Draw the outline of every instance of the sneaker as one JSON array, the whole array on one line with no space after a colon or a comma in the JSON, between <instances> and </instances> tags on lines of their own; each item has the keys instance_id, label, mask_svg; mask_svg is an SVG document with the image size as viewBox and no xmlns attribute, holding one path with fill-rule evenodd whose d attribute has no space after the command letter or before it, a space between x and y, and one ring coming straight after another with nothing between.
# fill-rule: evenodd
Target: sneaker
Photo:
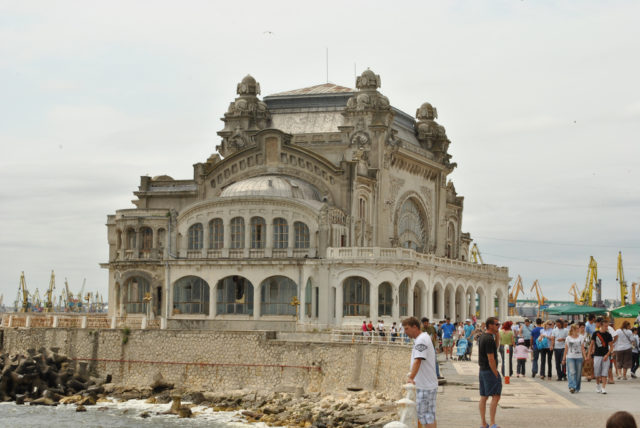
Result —
<instances>
[{"instance_id":1,"label":"sneaker","mask_svg":"<svg viewBox=\"0 0 640 428\"><path fill-rule=\"evenodd\" d=\"M574 388L571 388L569 389L570 393L573 393L571 394L575 393L575 389Z\"/></svg>"},{"instance_id":2,"label":"sneaker","mask_svg":"<svg viewBox=\"0 0 640 428\"><path fill-rule=\"evenodd\" d=\"M597 393L601 393L602 391L602 389L599 383L598 385L597 383L596 387L596 391Z\"/></svg>"},{"instance_id":3,"label":"sneaker","mask_svg":"<svg viewBox=\"0 0 640 428\"><path fill-rule=\"evenodd\" d=\"M636 378L637 378L636 374L635 373L631 373L631 377L635 379Z\"/></svg>"},{"instance_id":4,"label":"sneaker","mask_svg":"<svg viewBox=\"0 0 640 428\"><path fill-rule=\"evenodd\" d=\"M601 394L607 394L606 390L604 388L601 390Z\"/></svg>"}]
</instances>

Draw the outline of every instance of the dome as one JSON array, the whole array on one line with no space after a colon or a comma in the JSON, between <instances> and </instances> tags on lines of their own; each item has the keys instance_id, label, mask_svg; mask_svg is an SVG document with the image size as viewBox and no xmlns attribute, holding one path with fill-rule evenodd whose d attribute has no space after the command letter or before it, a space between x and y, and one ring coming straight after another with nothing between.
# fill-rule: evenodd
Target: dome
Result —
<instances>
[{"instance_id":1,"label":"dome","mask_svg":"<svg viewBox=\"0 0 640 428\"><path fill-rule=\"evenodd\" d=\"M267 175L263 176L254 177L239 181L230 185L223 190L220 197L261 196L270 196L281 197L314 201L321 201L320 193L314 186L302 180L290 177L274 175Z\"/></svg>"}]
</instances>

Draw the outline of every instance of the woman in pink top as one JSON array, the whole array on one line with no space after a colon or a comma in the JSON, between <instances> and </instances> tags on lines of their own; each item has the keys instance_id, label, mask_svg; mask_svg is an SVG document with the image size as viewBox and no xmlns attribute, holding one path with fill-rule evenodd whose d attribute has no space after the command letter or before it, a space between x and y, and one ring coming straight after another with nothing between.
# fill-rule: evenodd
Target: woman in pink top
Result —
<instances>
[{"instance_id":1,"label":"woman in pink top","mask_svg":"<svg viewBox=\"0 0 640 428\"><path fill-rule=\"evenodd\" d=\"M525 346L524 342L524 338L518 339L518 344L515 349L515 356L517 360L517 377L521 377L519 376L525 377L525 373L526 361L528 357L530 351L529 347Z\"/></svg>"}]
</instances>

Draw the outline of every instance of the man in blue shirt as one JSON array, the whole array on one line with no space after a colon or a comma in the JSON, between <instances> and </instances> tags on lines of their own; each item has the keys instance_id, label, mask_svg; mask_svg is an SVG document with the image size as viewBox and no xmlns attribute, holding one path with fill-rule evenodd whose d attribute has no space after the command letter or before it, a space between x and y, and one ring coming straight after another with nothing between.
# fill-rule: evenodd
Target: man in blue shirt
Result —
<instances>
[{"instance_id":1,"label":"man in blue shirt","mask_svg":"<svg viewBox=\"0 0 640 428\"><path fill-rule=\"evenodd\" d=\"M472 324L471 319L466 319L464 327L464 336L468 343L467 347L466 358L466 359L470 359L472 351L473 342L472 333L474 332L475 328Z\"/></svg>"},{"instance_id":2,"label":"man in blue shirt","mask_svg":"<svg viewBox=\"0 0 640 428\"><path fill-rule=\"evenodd\" d=\"M534 328L529 319L527 318L525 321L524 326L521 327L521 336L524 340L524 345L527 347L531 347L531 338L532 332Z\"/></svg>"},{"instance_id":3,"label":"man in blue shirt","mask_svg":"<svg viewBox=\"0 0 640 428\"><path fill-rule=\"evenodd\" d=\"M455 326L450 323L450 318L446 316L446 323L442 325L443 337L443 347L445 352L445 356L447 360L452 357L453 339L453 333L455 330Z\"/></svg>"},{"instance_id":4,"label":"man in blue shirt","mask_svg":"<svg viewBox=\"0 0 640 428\"><path fill-rule=\"evenodd\" d=\"M536 343L539 336L542 330L543 330L542 325L542 321L539 317L536 320L536 327L532 329L531 336L531 344L533 352L532 357L532 377L536 378L535 377L538 371L538 365L539 351Z\"/></svg>"},{"instance_id":5,"label":"man in blue shirt","mask_svg":"<svg viewBox=\"0 0 640 428\"><path fill-rule=\"evenodd\" d=\"M595 314L591 314L588 316L588 320L585 326L585 331L588 336L588 337L592 337L596 330L595 318Z\"/></svg>"}]
</instances>

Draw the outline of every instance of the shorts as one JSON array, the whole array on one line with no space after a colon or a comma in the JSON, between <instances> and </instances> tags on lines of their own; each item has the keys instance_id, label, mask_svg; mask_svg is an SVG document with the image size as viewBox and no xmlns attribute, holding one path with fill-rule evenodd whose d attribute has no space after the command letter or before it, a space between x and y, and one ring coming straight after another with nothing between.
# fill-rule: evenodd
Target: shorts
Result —
<instances>
[{"instance_id":1,"label":"shorts","mask_svg":"<svg viewBox=\"0 0 640 428\"><path fill-rule=\"evenodd\" d=\"M432 390L422 389L416 389L416 409L419 422L423 425L436 423L436 406L437 388Z\"/></svg>"},{"instance_id":2,"label":"shorts","mask_svg":"<svg viewBox=\"0 0 640 428\"><path fill-rule=\"evenodd\" d=\"M618 368L631 369L632 365L632 357L633 359L632 349L626 349L628 350L617 351L615 352L616 356L616 363Z\"/></svg>"},{"instance_id":3,"label":"shorts","mask_svg":"<svg viewBox=\"0 0 640 428\"><path fill-rule=\"evenodd\" d=\"M608 358L606 359L601 356L593 356L594 366L594 377L607 377L609 369L610 362Z\"/></svg>"},{"instance_id":4,"label":"shorts","mask_svg":"<svg viewBox=\"0 0 640 428\"><path fill-rule=\"evenodd\" d=\"M444 338L442 341L443 346L446 347L452 347L453 345L453 338Z\"/></svg>"},{"instance_id":5,"label":"shorts","mask_svg":"<svg viewBox=\"0 0 640 428\"><path fill-rule=\"evenodd\" d=\"M502 380L499 373L497 377L491 370L479 370L479 388L480 396L487 397L497 395L501 395L502 385Z\"/></svg>"}]
</instances>

